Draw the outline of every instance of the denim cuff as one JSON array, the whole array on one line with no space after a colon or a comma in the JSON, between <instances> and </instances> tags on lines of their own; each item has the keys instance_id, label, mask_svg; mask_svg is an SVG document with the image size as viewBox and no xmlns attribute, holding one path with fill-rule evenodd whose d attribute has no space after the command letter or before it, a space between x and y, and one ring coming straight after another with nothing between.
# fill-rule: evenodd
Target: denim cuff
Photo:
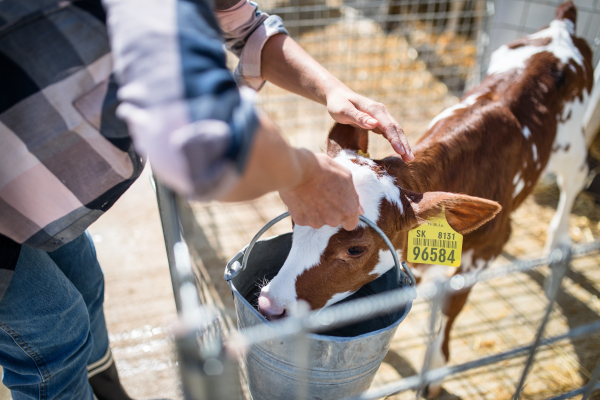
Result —
<instances>
[{"instance_id":1,"label":"denim cuff","mask_svg":"<svg viewBox=\"0 0 600 400\"><path fill-rule=\"evenodd\" d=\"M9 238L1 234L0 235L0 301L1 301L9 285L21 252L21 245Z\"/></svg>"}]
</instances>

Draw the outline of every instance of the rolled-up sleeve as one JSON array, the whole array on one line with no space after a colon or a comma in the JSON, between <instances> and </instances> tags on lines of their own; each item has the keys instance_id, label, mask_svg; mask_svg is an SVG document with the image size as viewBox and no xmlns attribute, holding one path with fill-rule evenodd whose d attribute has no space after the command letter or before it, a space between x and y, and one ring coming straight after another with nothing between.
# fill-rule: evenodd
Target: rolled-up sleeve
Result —
<instances>
[{"instance_id":1,"label":"rolled-up sleeve","mask_svg":"<svg viewBox=\"0 0 600 400\"><path fill-rule=\"evenodd\" d=\"M182 193L203 200L218 198L233 187L243 172L254 134L258 127L258 120L251 96L242 94L226 64L223 42L214 13L207 1L157 0L103 0L107 13L115 73L120 84L119 97L122 102L117 113L126 120L138 151L148 155L155 174L168 185Z\"/></svg>"},{"instance_id":2,"label":"rolled-up sleeve","mask_svg":"<svg viewBox=\"0 0 600 400\"><path fill-rule=\"evenodd\" d=\"M236 81L241 85L246 85L258 91L264 83L261 72L261 55L264 44L272 36L278 34L288 34L280 17L275 15L269 15L259 10L257 4L248 0L216 0L215 5L215 11L223 33L228 49L239 57L239 63L235 71Z\"/></svg>"}]
</instances>

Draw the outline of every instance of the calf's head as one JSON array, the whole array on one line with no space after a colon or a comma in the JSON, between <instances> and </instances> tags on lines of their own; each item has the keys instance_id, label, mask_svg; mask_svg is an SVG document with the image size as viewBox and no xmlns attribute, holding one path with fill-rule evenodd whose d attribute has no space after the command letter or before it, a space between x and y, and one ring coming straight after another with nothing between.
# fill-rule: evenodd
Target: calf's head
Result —
<instances>
[{"instance_id":1,"label":"calf's head","mask_svg":"<svg viewBox=\"0 0 600 400\"><path fill-rule=\"evenodd\" d=\"M340 227L324 226L318 229L294 225L292 248L282 268L269 284L262 288L258 303L260 312L271 320L280 318L295 312L298 300L304 300L314 309L325 307L342 300L389 270L394 265L391 253L379 235L361 222L355 230L347 231ZM402 187L402 175L405 165L400 158L392 157L381 160L374 160L358 155L358 151L367 152L367 132L350 126L336 124L329 135L327 152L338 162L351 170L354 183L367 218L377 223L390 239L402 260L402 250L406 248L407 233L429 218L438 214L444 209L449 223L457 232L464 233L472 231L491 219L500 211L500 206L493 201L462 195L440 192L418 193Z\"/></svg>"}]
</instances>

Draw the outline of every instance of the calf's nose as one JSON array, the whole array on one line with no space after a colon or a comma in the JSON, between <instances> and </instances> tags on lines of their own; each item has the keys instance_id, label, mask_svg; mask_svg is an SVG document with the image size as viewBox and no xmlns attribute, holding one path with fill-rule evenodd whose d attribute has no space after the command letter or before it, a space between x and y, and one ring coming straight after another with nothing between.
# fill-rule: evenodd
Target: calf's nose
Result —
<instances>
[{"instance_id":1,"label":"calf's nose","mask_svg":"<svg viewBox=\"0 0 600 400\"><path fill-rule=\"evenodd\" d=\"M259 312L263 315L270 321L271 321L283 318L285 315L285 309L276 305L275 302L264 293L261 293L258 300L258 304Z\"/></svg>"}]
</instances>

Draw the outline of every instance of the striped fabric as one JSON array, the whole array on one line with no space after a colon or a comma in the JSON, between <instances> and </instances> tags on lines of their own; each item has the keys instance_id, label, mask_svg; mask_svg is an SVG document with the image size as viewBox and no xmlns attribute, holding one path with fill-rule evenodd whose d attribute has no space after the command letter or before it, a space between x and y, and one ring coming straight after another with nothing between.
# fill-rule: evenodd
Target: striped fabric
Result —
<instances>
[{"instance_id":1,"label":"striped fabric","mask_svg":"<svg viewBox=\"0 0 600 400\"><path fill-rule=\"evenodd\" d=\"M202 199L211 199L232 187L241 175L258 121L251 100L241 96L233 77L226 67L222 34L241 57L245 57L247 44L252 42L251 50L259 52L270 35L286 32L278 17L270 17L245 0L217 2L219 17L230 22L222 32L207 0L104 0L103 4L98 0L0 0L0 300L8 285L22 244L51 252L78 236L116 201L141 173L144 163L138 154L148 154L156 174L166 183L183 193ZM261 71L255 56L248 56L254 72ZM254 87L260 87L260 72L250 77ZM245 67L238 67L242 81Z\"/></svg>"},{"instance_id":2,"label":"striped fabric","mask_svg":"<svg viewBox=\"0 0 600 400\"><path fill-rule=\"evenodd\" d=\"M113 363L114 365L114 360L111 349L112 348L108 347L106 352L100 359L93 363L87 366L88 379L110 368Z\"/></svg>"},{"instance_id":3,"label":"striped fabric","mask_svg":"<svg viewBox=\"0 0 600 400\"><path fill-rule=\"evenodd\" d=\"M244 46L252 44L252 51L259 51L270 35L286 32L278 17L268 17L246 0L217 14L223 28L221 32L212 11L207 9L208 1L178 0L103 0L107 10L112 49L115 60L115 73L121 85L119 97L123 102L117 113L126 120L138 149L149 156L154 172L161 180L181 193L203 200L210 200L229 190L240 177L258 122L250 96L241 97L237 85L226 65L226 58L223 49L223 34L227 39L227 44L244 60L248 54ZM278 21L278 28L263 28L264 23ZM261 86L256 80L261 74L251 76L255 88ZM253 69L242 66L238 70Z\"/></svg>"}]
</instances>

